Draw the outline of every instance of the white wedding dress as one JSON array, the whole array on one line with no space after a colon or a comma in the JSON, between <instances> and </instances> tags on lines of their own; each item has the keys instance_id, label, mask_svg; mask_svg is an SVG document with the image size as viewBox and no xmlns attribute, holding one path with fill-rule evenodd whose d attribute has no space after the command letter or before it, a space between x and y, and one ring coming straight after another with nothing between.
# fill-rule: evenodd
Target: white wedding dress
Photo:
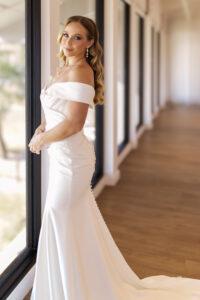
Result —
<instances>
[{"instance_id":1,"label":"white wedding dress","mask_svg":"<svg viewBox=\"0 0 200 300\"><path fill-rule=\"evenodd\" d=\"M81 131L63 140L51 143L47 149L50 159L48 188L39 239L34 282L30 300L195 300L200 299L200 280L178 277L156 276L140 279L129 266L113 239L96 203L91 187L91 180L95 165L95 154L93 145ZM91 109L95 92L92 86L78 82L56 82L46 89L42 89L40 97L46 120L46 130L52 128L67 117L67 100L89 103Z\"/></svg>"}]
</instances>

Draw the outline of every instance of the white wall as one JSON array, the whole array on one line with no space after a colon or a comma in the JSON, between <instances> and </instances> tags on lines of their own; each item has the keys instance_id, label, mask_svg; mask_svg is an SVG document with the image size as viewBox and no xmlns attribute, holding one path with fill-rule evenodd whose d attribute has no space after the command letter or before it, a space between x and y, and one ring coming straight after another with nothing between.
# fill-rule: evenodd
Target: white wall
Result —
<instances>
[{"instance_id":1,"label":"white wall","mask_svg":"<svg viewBox=\"0 0 200 300\"><path fill-rule=\"evenodd\" d=\"M168 61L168 70L167 74L169 99L175 102L188 104L193 103L200 103L200 86L199 82L200 74L200 60L199 56L200 50L200 38L199 34L200 30L200 19L190 19L188 22L184 19L177 19L170 22L168 26L167 39Z\"/></svg>"}]
</instances>

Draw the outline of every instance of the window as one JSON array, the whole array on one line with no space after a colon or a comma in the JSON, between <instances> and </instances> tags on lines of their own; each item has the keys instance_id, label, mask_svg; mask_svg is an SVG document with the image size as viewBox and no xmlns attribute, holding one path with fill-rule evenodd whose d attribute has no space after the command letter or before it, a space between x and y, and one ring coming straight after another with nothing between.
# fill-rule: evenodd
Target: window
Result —
<instances>
[{"instance_id":1,"label":"window","mask_svg":"<svg viewBox=\"0 0 200 300\"><path fill-rule=\"evenodd\" d=\"M151 112L154 113L154 81L155 83L154 74L154 29L155 28L151 27Z\"/></svg>"},{"instance_id":2,"label":"window","mask_svg":"<svg viewBox=\"0 0 200 300\"><path fill-rule=\"evenodd\" d=\"M160 95L160 87L159 89L160 83L160 39L160 33L156 31L154 27L152 27L151 35L152 41L152 97L151 95L152 101L152 112L153 114L156 113L160 104L159 93Z\"/></svg>"},{"instance_id":3,"label":"window","mask_svg":"<svg viewBox=\"0 0 200 300\"><path fill-rule=\"evenodd\" d=\"M161 106L160 105L160 32L157 32L157 107Z\"/></svg>"},{"instance_id":4,"label":"window","mask_svg":"<svg viewBox=\"0 0 200 300\"><path fill-rule=\"evenodd\" d=\"M138 38L138 57L137 62L138 60L137 68L138 68L137 72L138 76L137 83L138 83L137 90L138 91L137 94L137 117L136 130L140 130L139 129L143 123L143 88L144 84L143 81L144 75L143 77L144 71L143 69L144 67L144 22L143 18L139 15L137 13L137 18Z\"/></svg>"},{"instance_id":5,"label":"window","mask_svg":"<svg viewBox=\"0 0 200 300\"><path fill-rule=\"evenodd\" d=\"M122 0L118 0L118 62L117 85L117 136L118 152L119 154L128 141L129 137L129 131L128 133L129 123L129 90L129 33L130 21L129 23L130 16L130 12L129 5Z\"/></svg>"},{"instance_id":6,"label":"window","mask_svg":"<svg viewBox=\"0 0 200 300\"><path fill-rule=\"evenodd\" d=\"M34 155L29 151L28 144L35 128L40 122L40 103L39 99L40 87L40 1L10 1L6 2L0 6L1 19L0 30L0 100L0 166L0 229L0 264L1 268L0 273L0 299L5 299L12 291L35 262L39 231L41 219L40 214L40 157Z\"/></svg>"}]
</instances>

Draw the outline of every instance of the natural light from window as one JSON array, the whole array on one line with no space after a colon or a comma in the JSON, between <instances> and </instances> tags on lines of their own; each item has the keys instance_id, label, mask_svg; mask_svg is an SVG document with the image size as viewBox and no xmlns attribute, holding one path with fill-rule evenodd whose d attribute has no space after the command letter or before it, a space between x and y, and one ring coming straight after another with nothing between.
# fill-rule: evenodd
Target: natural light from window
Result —
<instances>
[{"instance_id":1,"label":"natural light from window","mask_svg":"<svg viewBox=\"0 0 200 300\"><path fill-rule=\"evenodd\" d=\"M0 275L6 268L26 246L26 171L25 148L25 138L26 134L25 127L25 31L25 20L24 15L25 5L25 1L18 1L13 3L13 1L3 1L3 4L0 3L0 13L1 17L0 28Z\"/></svg>"}]
</instances>

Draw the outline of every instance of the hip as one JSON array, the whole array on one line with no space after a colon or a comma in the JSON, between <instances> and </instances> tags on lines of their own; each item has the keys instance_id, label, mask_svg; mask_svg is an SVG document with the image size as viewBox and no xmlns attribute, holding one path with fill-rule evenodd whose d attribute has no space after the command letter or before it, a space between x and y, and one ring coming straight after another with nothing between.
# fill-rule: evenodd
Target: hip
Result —
<instances>
[{"instance_id":1,"label":"hip","mask_svg":"<svg viewBox=\"0 0 200 300\"><path fill-rule=\"evenodd\" d=\"M92 144L85 135L83 131L83 130L80 131L62 140L55 142L51 143L47 149L48 154L52 158L56 158L56 160L64 162L67 164L74 165L79 165L79 166L87 164L93 165L95 163L96 159L93 142Z\"/></svg>"}]
</instances>

